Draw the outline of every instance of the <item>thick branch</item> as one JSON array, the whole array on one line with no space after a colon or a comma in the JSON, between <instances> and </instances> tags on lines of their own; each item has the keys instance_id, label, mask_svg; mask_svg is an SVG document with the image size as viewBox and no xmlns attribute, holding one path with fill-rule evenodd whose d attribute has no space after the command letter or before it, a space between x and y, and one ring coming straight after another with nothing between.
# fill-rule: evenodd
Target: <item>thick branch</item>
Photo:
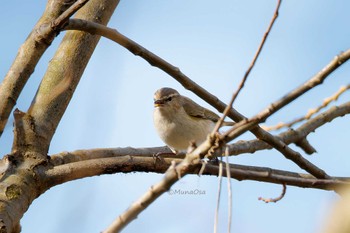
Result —
<instances>
[{"instance_id":1,"label":"thick branch","mask_svg":"<svg viewBox=\"0 0 350 233\"><path fill-rule=\"evenodd\" d=\"M60 64L54 67L68 72L62 72L60 77L52 75L48 72L41 83L40 88L30 110L26 113L15 111L15 139L12 154L4 158L0 164L1 175L0 190L0 232L19 232L19 221L33 200L47 190L48 184L43 183L42 176L42 171L47 169L47 152L49 143L58 123L57 119L61 119L49 114L59 113L63 114L65 108L61 106L59 101L55 101L66 94L66 92L73 93L72 89L67 85L72 79L75 69L67 70ZM17 87L21 89L33 70L22 70L35 65L45 48L44 44L50 42L54 38L48 37L33 38L34 33L25 44L26 51L20 52L13 66L16 70L9 70L10 77L14 79L9 82L5 81L0 88L12 88L17 91ZM80 14L81 16L86 15L88 19L93 19L97 18L102 19L101 23L106 23L111 15L118 1L102 0L91 0ZM85 55L84 50L90 51L87 43L74 43L78 36L70 41L63 41L63 45L68 43L77 47L65 53L63 57L70 53L79 52L76 56L79 56L78 60L87 62L88 58L80 57ZM68 7L67 1L49 1L47 8L51 9L53 6L57 10L57 2ZM88 35L87 37L95 37L90 40L85 38L87 42L93 42L96 44L98 40L95 36ZM0 109L2 111L12 106L5 103L5 107ZM52 10L48 10L44 15L48 14L52 16ZM30 57L25 59L27 51ZM9 94L8 92L2 93L0 89L0 94ZM11 73L23 71L25 73ZM76 1L68 1L73 4ZM33 52L39 49L39 53ZM51 74L55 73L51 68ZM44 130L50 128L49 132ZM80 39L85 37L82 34ZM75 35L78 33L70 33ZM82 48L78 46L86 46ZM0 104L4 103L0 100Z\"/></svg>"},{"instance_id":2,"label":"thick branch","mask_svg":"<svg viewBox=\"0 0 350 233\"><path fill-rule=\"evenodd\" d=\"M107 158L93 159L84 161L80 161L68 164L56 166L53 168L45 172L48 181L52 186L77 179L104 174L121 173L128 173L137 171L142 172L151 172L163 174L168 170L171 165L172 161L179 163L183 159L167 158L161 159L154 157L130 156L126 155L124 156ZM251 180L279 184L285 183L287 185L305 188L310 188L328 190L334 190L342 185L350 186L350 178L340 177L333 177L330 179L318 179L308 174L298 173L262 167L230 164L230 177L239 180ZM218 176L219 172L219 166L214 162L209 162L205 167L202 175L209 175ZM191 170L191 174L198 174L203 164L196 164ZM223 166L224 169L223 176L227 177L226 166Z\"/></svg>"},{"instance_id":3,"label":"thick branch","mask_svg":"<svg viewBox=\"0 0 350 233\"><path fill-rule=\"evenodd\" d=\"M63 1L49 0L45 11L19 50L17 55L13 63L0 86L0 136L1 136L10 114L21 92L27 81L33 72L39 60L48 47L50 46L51 42L56 34L53 30L49 31L45 36L42 35L40 29L42 25L46 25L53 21L75 1L70 1L70 3Z\"/></svg>"},{"instance_id":4,"label":"thick branch","mask_svg":"<svg viewBox=\"0 0 350 233\"><path fill-rule=\"evenodd\" d=\"M100 36L95 36L82 32L68 32L63 39L55 55L51 61L41 83L36 96L29 109L28 112L34 120L37 137L40 138L40 147L43 154L47 153L51 139L57 127L60 120L66 109L79 82L85 68L99 40ZM119 0L91 0L75 16L103 24L108 22Z\"/></svg>"}]
</instances>

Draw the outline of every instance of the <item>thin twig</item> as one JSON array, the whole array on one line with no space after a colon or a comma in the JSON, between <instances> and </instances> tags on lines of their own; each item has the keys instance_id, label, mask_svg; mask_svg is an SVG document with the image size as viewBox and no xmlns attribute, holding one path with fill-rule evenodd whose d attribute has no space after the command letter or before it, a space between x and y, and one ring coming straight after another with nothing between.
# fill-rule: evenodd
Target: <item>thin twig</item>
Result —
<instances>
[{"instance_id":1,"label":"thin twig","mask_svg":"<svg viewBox=\"0 0 350 233\"><path fill-rule=\"evenodd\" d=\"M286 186L283 182L282 186L283 185L282 193L280 194L281 195L275 198L267 198L259 197L258 200L264 201L266 203L271 203L271 202L275 203L279 201L285 196L286 192Z\"/></svg>"},{"instance_id":2,"label":"thin twig","mask_svg":"<svg viewBox=\"0 0 350 233\"><path fill-rule=\"evenodd\" d=\"M316 108L312 109L309 110L306 115L295 119L289 122L285 123L278 123L277 125L271 126L262 126L263 129L269 131L276 130L287 127L289 128L298 123L309 119L314 115L323 109L327 107L330 103L335 101L338 100L339 97L348 90L350 89L350 84L343 86L335 93L331 96L327 98L324 99L322 104Z\"/></svg>"},{"instance_id":3,"label":"thin twig","mask_svg":"<svg viewBox=\"0 0 350 233\"><path fill-rule=\"evenodd\" d=\"M226 174L227 178L228 198L228 231L226 232L230 233L231 232L232 216L232 193L231 180L231 176L230 172L229 172ZM229 160L228 158L229 154L229 150L227 146L225 148L226 167L226 171L228 171L230 170L229 164Z\"/></svg>"},{"instance_id":4,"label":"thin twig","mask_svg":"<svg viewBox=\"0 0 350 233\"><path fill-rule=\"evenodd\" d=\"M270 143L274 143L276 149L277 149L288 159L292 161L296 164L301 168L318 178L324 179L329 177L326 172L319 168L315 165L303 157L301 155L299 152L293 150L282 141L278 140L270 134L265 134L269 137L268 139ZM238 123L231 129L225 134L220 136L223 141L226 142L236 138L252 128L257 125L259 121L253 119L251 120L243 121ZM266 138L259 138L265 141ZM256 119L260 118L255 118Z\"/></svg>"},{"instance_id":5,"label":"thin twig","mask_svg":"<svg viewBox=\"0 0 350 233\"><path fill-rule=\"evenodd\" d=\"M272 103L266 108L254 117L248 120L250 122L254 122L259 123L263 122L270 116L308 91L317 86L323 83L324 81L333 70L341 64L348 60L350 57L350 50L346 50L348 51L343 52L337 56L324 68L317 74L298 87L294 89L284 96L276 101ZM231 128L234 128L230 130L226 133L227 137L230 133L230 131L234 131L237 124Z\"/></svg>"},{"instance_id":6,"label":"thin twig","mask_svg":"<svg viewBox=\"0 0 350 233\"><path fill-rule=\"evenodd\" d=\"M51 27L52 27L54 31L60 30L63 25L68 21L70 17L74 14L88 2L90 0L78 0L73 4L55 20L51 23Z\"/></svg>"},{"instance_id":7,"label":"thin twig","mask_svg":"<svg viewBox=\"0 0 350 233\"><path fill-rule=\"evenodd\" d=\"M222 181L222 177L223 165L221 160L219 163L218 186L218 193L216 206L214 222L214 233L217 233L218 231L218 227L219 213L220 199L221 193Z\"/></svg>"},{"instance_id":8,"label":"thin twig","mask_svg":"<svg viewBox=\"0 0 350 233\"><path fill-rule=\"evenodd\" d=\"M107 229L102 232L104 233L113 233L121 231L123 228L133 220L144 210L157 199L157 198L170 189L170 187L187 174L192 172L201 165L201 154L205 153L209 150L210 146L203 142L201 145L191 152L187 154L185 158L179 164L171 163L175 166L170 166L168 170L165 173L162 180L154 185L142 196L130 206L128 210L123 213L110 224Z\"/></svg>"},{"instance_id":9,"label":"thin twig","mask_svg":"<svg viewBox=\"0 0 350 233\"><path fill-rule=\"evenodd\" d=\"M247 131L253 128L258 124L266 120L270 116L300 96L323 82L333 70L333 69L346 61L350 58L350 50L345 51L337 56L323 69L316 75L278 100L274 102L268 107L254 117L250 119L245 119L235 125L223 135L219 136L226 142L227 142L233 139ZM280 140L270 134L266 131L261 130L261 134L258 138L270 144L284 155L287 159L291 160L295 163L301 168L309 172L313 175L318 178L327 178L328 176L325 172L313 164L308 161L304 158L297 152L293 150Z\"/></svg>"},{"instance_id":10,"label":"thin twig","mask_svg":"<svg viewBox=\"0 0 350 233\"><path fill-rule=\"evenodd\" d=\"M281 4L281 0L278 0L277 6L274 13L273 17L271 20L267 30L266 31L262 39L253 59L240 83L237 90L234 93L229 103L226 107L223 113L223 114L216 124L215 128L214 128L213 132L218 132L219 128L221 127L224 120L227 115L232 107L235 100L240 92L243 88L247 79L257 60L260 54L268 36L277 18L279 13L279 9Z\"/></svg>"}]
</instances>

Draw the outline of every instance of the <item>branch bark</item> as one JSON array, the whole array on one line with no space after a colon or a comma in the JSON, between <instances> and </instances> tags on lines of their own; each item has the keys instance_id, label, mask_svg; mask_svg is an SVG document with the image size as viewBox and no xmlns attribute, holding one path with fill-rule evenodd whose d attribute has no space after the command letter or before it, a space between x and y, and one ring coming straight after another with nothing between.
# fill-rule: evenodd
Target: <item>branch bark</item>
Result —
<instances>
[{"instance_id":1,"label":"branch bark","mask_svg":"<svg viewBox=\"0 0 350 233\"><path fill-rule=\"evenodd\" d=\"M15 138L12 153L1 160L0 167L1 172L0 195L0 232L20 232L19 222L24 213L28 208L31 202L52 186L50 183L44 183L43 172L49 168L47 153L51 139L73 93L73 87L77 84L99 38L82 32L71 32L66 35L61 44L60 49L51 63L28 113L16 111L15 116ZM12 67L0 88L0 94L11 101L0 102L0 117L7 117L16 99L40 57L57 33L46 26L61 14L62 10L70 6L66 1L49 1L47 10L20 51ZM92 0L76 15L90 20L97 20L103 24L107 23L119 1L115 0ZM43 24L45 34L35 34L40 28ZM0 129L5 124L2 120Z\"/></svg>"},{"instance_id":2,"label":"branch bark","mask_svg":"<svg viewBox=\"0 0 350 233\"><path fill-rule=\"evenodd\" d=\"M14 61L0 86L0 138L2 134L10 114L17 101L18 98L22 90L32 73L42 55L50 45L56 34L53 30L49 30L45 36L41 34L40 28L44 25L46 25L53 21L63 13L75 1L65 1L49 0L45 11L34 27L32 31L19 50L17 55Z\"/></svg>"},{"instance_id":3,"label":"branch bark","mask_svg":"<svg viewBox=\"0 0 350 233\"><path fill-rule=\"evenodd\" d=\"M36 135L37 140L29 143L41 144L34 146L40 149L41 154L46 154L53 135L68 105L79 82L85 68L100 38L101 37L81 32L67 32L49 65L38 90L37 94L28 111L28 113L33 119L35 123ZM103 0L90 0L76 15L77 18L82 18L86 20L105 24L108 22L116 6L119 1L115 0L111 1Z\"/></svg>"},{"instance_id":4,"label":"branch bark","mask_svg":"<svg viewBox=\"0 0 350 233\"><path fill-rule=\"evenodd\" d=\"M247 79L257 60L260 54L268 36L279 14L279 9L281 4L281 0L278 0L276 8L274 14L271 20L267 30L265 33L252 61L247 70L236 91L234 92L230 101L223 112L223 114L220 118L215 127L214 132L218 132L218 131L222 124L225 118L232 107L234 102L236 99L238 95L243 88Z\"/></svg>"}]
</instances>

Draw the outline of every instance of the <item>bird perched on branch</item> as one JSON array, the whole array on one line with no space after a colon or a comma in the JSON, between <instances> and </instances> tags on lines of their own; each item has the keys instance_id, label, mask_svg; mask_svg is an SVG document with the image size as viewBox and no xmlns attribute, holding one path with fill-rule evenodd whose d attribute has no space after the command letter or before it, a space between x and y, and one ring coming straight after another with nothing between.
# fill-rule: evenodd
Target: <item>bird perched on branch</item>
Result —
<instances>
[{"instance_id":1,"label":"bird perched on branch","mask_svg":"<svg viewBox=\"0 0 350 233\"><path fill-rule=\"evenodd\" d=\"M165 87L156 91L154 95L154 108L155 106L153 117L156 130L160 137L171 150L175 153L182 151L186 151L192 142L196 145L200 145L206 139L208 134L212 132L216 123L220 118L217 114L199 105L189 98L181 95L174 89ZM232 126L235 122L223 122L223 126Z\"/></svg>"}]
</instances>

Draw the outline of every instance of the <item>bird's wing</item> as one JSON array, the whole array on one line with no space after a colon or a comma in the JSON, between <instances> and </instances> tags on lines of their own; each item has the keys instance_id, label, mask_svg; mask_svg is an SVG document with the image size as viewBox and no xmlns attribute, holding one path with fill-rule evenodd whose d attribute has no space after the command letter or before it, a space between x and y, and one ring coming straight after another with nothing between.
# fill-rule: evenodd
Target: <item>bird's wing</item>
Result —
<instances>
[{"instance_id":1,"label":"bird's wing","mask_svg":"<svg viewBox=\"0 0 350 233\"><path fill-rule=\"evenodd\" d=\"M199 105L192 100L188 98L183 96L184 100L183 101L183 107L187 114L193 117L211 120L211 121L216 122L219 120L219 116L213 112Z\"/></svg>"}]
</instances>

